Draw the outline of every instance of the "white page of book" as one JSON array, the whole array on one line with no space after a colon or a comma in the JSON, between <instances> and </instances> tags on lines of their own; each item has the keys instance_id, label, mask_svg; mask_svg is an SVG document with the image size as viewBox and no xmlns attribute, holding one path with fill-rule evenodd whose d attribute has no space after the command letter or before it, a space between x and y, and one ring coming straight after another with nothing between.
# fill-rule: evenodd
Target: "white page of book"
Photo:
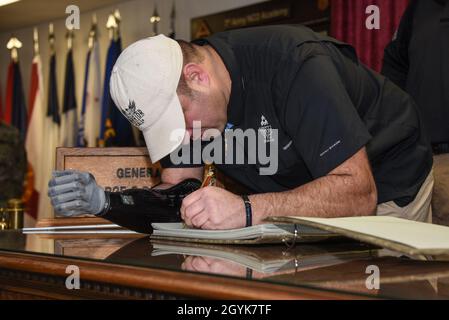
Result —
<instances>
[{"instance_id":1,"label":"white page of book","mask_svg":"<svg viewBox=\"0 0 449 320\"><path fill-rule=\"evenodd\" d=\"M303 220L318 223L324 225L335 227L392 241L406 245L418 249L449 249L449 227L414 221L394 217L382 216L370 216L366 217L327 218L288 217L299 221Z\"/></svg>"}]
</instances>

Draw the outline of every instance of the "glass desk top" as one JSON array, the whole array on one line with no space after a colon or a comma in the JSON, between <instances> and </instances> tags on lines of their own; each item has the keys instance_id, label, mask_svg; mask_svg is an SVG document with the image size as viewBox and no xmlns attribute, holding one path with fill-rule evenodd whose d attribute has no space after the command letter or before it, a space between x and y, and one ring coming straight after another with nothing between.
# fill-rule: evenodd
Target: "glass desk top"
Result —
<instances>
[{"instance_id":1,"label":"glass desk top","mask_svg":"<svg viewBox=\"0 0 449 320\"><path fill-rule=\"evenodd\" d=\"M228 277L286 285L342 292L377 298L449 299L449 259L444 258L406 257L397 253L355 242L330 242L315 244L297 244L293 248L283 244L275 245L242 246L232 245L206 245L154 240L142 235L27 235L19 231L0 231L0 252L16 252L68 257L90 261L98 261L113 264L186 272L206 274L222 277ZM376 267L379 272L379 287L376 286L375 271Z\"/></svg>"}]
</instances>

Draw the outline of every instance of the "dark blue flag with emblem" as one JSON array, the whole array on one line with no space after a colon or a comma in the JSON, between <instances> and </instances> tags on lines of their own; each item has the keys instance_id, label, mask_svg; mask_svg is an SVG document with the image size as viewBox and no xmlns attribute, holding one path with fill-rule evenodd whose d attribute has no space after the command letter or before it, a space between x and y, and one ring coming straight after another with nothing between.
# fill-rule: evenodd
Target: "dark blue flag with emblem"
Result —
<instances>
[{"instance_id":1,"label":"dark blue flag with emblem","mask_svg":"<svg viewBox=\"0 0 449 320\"><path fill-rule=\"evenodd\" d=\"M77 124L77 105L75 87L75 79L73 57L72 50L70 49L67 54L65 74L64 91L63 110L61 120L61 132L60 136L61 138L60 145L66 147L72 147L76 146L77 135L78 133Z\"/></svg>"},{"instance_id":2,"label":"dark blue flag with emblem","mask_svg":"<svg viewBox=\"0 0 449 320\"><path fill-rule=\"evenodd\" d=\"M101 125L100 136L101 140L100 145L108 147L111 146L118 146L122 147L127 146L135 146L136 144L132 128L130 123L121 113L114 103L110 94L109 83L113 67L117 59L121 52L121 39L119 38L116 40L111 40L107 55L103 91L102 106Z\"/></svg>"},{"instance_id":3,"label":"dark blue flag with emblem","mask_svg":"<svg viewBox=\"0 0 449 320\"><path fill-rule=\"evenodd\" d=\"M50 163L54 163L54 158L53 156L57 147L60 145L59 133L60 119L58 97L57 92L56 69L56 57L53 53L50 58L49 74L48 91L47 111L47 115L45 121L45 139L48 149L50 153Z\"/></svg>"},{"instance_id":4,"label":"dark blue flag with emblem","mask_svg":"<svg viewBox=\"0 0 449 320\"><path fill-rule=\"evenodd\" d=\"M48 97L47 110L47 117L51 118L53 123L59 126L60 122L59 107L57 92L56 68L56 57L54 53L50 58L49 79Z\"/></svg>"},{"instance_id":5,"label":"dark blue flag with emblem","mask_svg":"<svg viewBox=\"0 0 449 320\"><path fill-rule=\"evenodd\" d=\"M87 144L87 142L84 135L85 134L84 130L85 122L86 109L87 97L88 91L87 90L89 75L89 69L91 53L90 49L87 54L86 62L85 67L84 82L83 89L82 104L81 111L78 128L77 143L77 147L85 147Z\"/></svg>"},{"instance_id":6,"label":"dark blue flag with emblem","mask_svg":"<svg viewBox=\"0 0 449 320\"><path fill-rule=\"evenodd\" d=\"M12 79L13 79L12 88L11 111L11 124L18 129L24 142L26 136L27 124L27 111L25 103L24 94L22 85L22 81L20 69L18 60L17 62L12 62L12 70L13 74Z\"/></svg>"}]
</instances>

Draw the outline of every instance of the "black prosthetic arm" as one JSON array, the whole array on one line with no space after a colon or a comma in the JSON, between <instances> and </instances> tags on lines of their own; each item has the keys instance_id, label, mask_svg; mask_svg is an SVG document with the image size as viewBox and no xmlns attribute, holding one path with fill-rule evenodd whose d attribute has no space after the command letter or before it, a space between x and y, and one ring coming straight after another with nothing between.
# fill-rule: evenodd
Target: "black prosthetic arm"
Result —
<instances>
[{"instance_id":1,"label":"black prosthetic arm","mask_svg":"<svg viewBox=\"0 0 449 320\"><path fill-rule=\"evenodd\" d=\"M201 182L195 179L188 179L168 189L162 190L155 190L131 189L120 193L112 192L105 192L106 196L106 202L105 209L97 216L108 220L123 227L140 233L151 234L152 230L151 223L172 222L181 222L180 209L183 198L192 192L200 188Z\"/></svg>"}]
</instances>

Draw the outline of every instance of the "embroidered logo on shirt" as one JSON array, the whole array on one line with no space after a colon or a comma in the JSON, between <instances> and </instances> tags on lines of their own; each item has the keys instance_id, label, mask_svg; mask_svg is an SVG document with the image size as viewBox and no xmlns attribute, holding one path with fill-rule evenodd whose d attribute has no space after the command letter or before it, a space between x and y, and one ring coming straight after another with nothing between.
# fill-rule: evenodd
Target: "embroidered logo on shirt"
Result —
<instances>
[{"instance_id":1,"label":"embroidered logo on shirt","mask_svg":"<svg viewBox=\"0 0 449 320\"><path fill-rule=\"evenodd\" d=\"M272 134L272 128L267 119L264 115L262 115L260 124L261 126L259 129L259 131L262 136L264 140L264 143L273 142L274 142L274 140Z\"/></svg>"},{"instance_id":2,"label":"embroidered logo on shirt","mask_svg":"<svg viewBox=\"0 0 449 320\"><path fill-rule=\"evenodd\" d=\"M134 101L130 101L128 107L124 109L124 114L129 121L135 126L137 127L141 126L144 122L144 114L141 110L137 108L135 103Z\"/></svg>"},{"instance_id":3,"label":"embroidered logo on shirt","mask_svg":"<svg viewBox=\"0 0 449 320\"><path fill-rule=\"evenodd\" d=\"M325 150L320 154L320 157L322 157L327 154L327 153L333 149L341 143L341 140L339 140Z\"/></svg>"}]
</instances>

